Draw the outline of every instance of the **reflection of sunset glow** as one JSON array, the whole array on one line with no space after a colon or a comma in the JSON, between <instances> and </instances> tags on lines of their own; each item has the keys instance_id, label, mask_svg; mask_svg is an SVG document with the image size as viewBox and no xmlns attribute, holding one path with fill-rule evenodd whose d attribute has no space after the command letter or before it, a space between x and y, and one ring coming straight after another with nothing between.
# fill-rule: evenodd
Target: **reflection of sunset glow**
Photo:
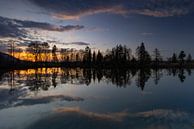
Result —
<instances>
[{"instance_id":1,"label":"reflection of sunset glow","mask_svg":"<svg viewBox=\"0 0 194 129\"><path fill-rule=\"evenodd\" d=\"M34 75L36 74L47 75L45 74L50 75L54 73L58 73L59 75L62 74L67 74L72 76L76 76L83 75L83 70L79 69L69 69L53 68L36 68L38 69L34 69L20 70L15 70L14 73L21 76L24 75Z\"/></svg>"},{"instance_id":2,"label":"reflection of sunset glow","mask_svg":"<svg viewBox=\"0 0 194 129\"><path fill-rule=\"evenodd\" d=\"M19 70L16 70L15 72L20 75L28 75L41 74L45 75L46 74L51 74L55 73L53 72L62 73L61 69L59 68L38 68L36 69Z\"/></svg>"}]
</instances>

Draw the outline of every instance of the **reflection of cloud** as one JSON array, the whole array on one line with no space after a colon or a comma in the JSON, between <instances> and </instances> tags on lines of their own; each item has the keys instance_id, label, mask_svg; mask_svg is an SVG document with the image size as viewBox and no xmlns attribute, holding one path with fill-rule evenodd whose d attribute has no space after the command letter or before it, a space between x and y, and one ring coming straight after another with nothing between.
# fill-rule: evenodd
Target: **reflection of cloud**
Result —
<instances>
[{"instance_id":1,"label":"reflection of cloud","mask_svg":"<svg viewBox=\"0 0 194 129\"><path fill-rule=\"evenodd\" d=\"M78 113L78 114L86 116L91 118L104 120L117 121L121 121L126 117L133 117L148 118L152 118L150 117L157 119L165 118L166 119L172 119L170 120L177 119L185 119L189 114L185 112L181 111L177 111L165 109L158 109L149 111L134 113L130 113L126 111L119 112L113 113L100 114L100 113L89 112L81 110L80 109L79 107L68 107L70 108L64 107L66 108L59 108L55 110L56 112L61 113L67 113L71 112Z\"/></svg>"},{"instance_id":2,"label":"reflection of cloud","mask_svg":"<svg viewBox=\"0 0 194 129\"><path fill-rule=\"evenodd\" d=\"M188 113L180 111L168 110L162 109L158 109L156 110L148 111L136 113L136 116L139 117L149 118L150 117L154 117L160 119L158 118L172 119L172 120L175 119L183 119L188 116Z\"/></svg>"},{"instance_id":3,"label":"reflection of cloud","mask_svg":"<svg viewBox=\"0 0 194 129\"><path fill-rule=\"evenodd\" d=\"M19 102L19 98L21 97L25 97L27 95L28 91L28 89L23 87L17 89L13 92L17 92L17 94L11 94L10 88L9 90L7 86L6 88L0 88L0 109L1 109L13 106Z\"/></svg>"},{"instance_id":4,"label":"reflection of cloud","mask_svg":"<svg viewBox=\"0 0 194 129\"><path fill-rule=\"evenodd\" d=\"M63 129L64 127L68 129L72 128L81 129L85 129L89 128L96 129L107 129L109 128L114 129L112 128L121 129L129 128L138 129L172 129L172 127L178 129L187 129L191 128L192 124L192 119L191 121L192 116L187 113L181 111L177 111L162 109L158 109L151 111L139 112L135 113L131 113L124 111L113 113L99 113L82 110L78 107L66 107L64 108L58 108L54 110L55 112L54 114L35 123L30 126L30 128L34 128L38 129L43 128L55 129L55 128L59 127L59 129Z\"/></svg>"},{"instance_id":5,"label":"reflection of cloud","mask_svg":"<svg viewBox=\"0 0 194 129\"><path fill-rule=\"evenodd\" d=\"M76 113L80 115L82 115L89 118L93 119L102 120L117 121L122 121L122 119L128 115L128 113L124 111L123 112L111 113L102 114L98 113L84 111L77 107L76 108L72 107L74 108L70 107L71 108L64 107L66 108L59 108L55 110L56 112L61 113Z\"/></svg>"},{"instance_id":6,"label":"reflection of cloud","mask_svg":"<svg viewBox=\"0 0 194 129\"><path fill-rule=\"evenodd\" d=\"M105 13L123 15L125 16L129 14L137 14L149 16L160 17L166 17L171 16L184 15L186 14L194 11L194 1L192 0L183 0L179 1L175 0L105 0L107 1L101 0L82 0L78 1L70 0L60 0L54 1L46 0L42 1L38 0L28 0L43 8L50 12L53 16L62 19L79 19L80 17L92 15L101 13Z\"/></svg>"},{"instance_id":7,"label":"reflection of cloud","mask_svg":"<svg viewBox=\"0 0 194 129\"><path fill-rule=\"evenodd\" d=\"M23 106L27 106L39 104L45 104L57 101L81 101L85 100L83 98L71 96L59 95L44 96L40 97L28 98L26 97L29 92L27 88L21 88L14 92L17 92L17 94L12 94L14 95L9 94L9 89L0 89L0 109L11 107Z\"/></svg>"},{"instance_id":8,"label":"reflection of cloud","mask_svg":"<svg viewBox=\"0 0 194 129\"><path fill-rule=\"evenodd\" d=\"M28 33L27 29L32 28L30 29L35 29L51 31L63 32L66 31L79 30L84 28L84 26L78 25L69 25L63 26L59 25L55 25L48 23L39 22L29 21L25 21L13 19L11 19L3 17L0 16L0 37L24 37L28 36Z\"/></svg>"},{"instance_id":9,"label":"reflection of cloud","mask_svg":"<svg viewBox=\"0 0 194 129\"><path fill-rule=\"evenodd\" d=\"M19 99L23 101L15 106L24 105L29 105L42 104L49 103L55 101L82 101L85 99L78 97L69 96L59 95L54 95L50 96L45 96L41 97L29 98Z\"/></svg>"}]
</instances>

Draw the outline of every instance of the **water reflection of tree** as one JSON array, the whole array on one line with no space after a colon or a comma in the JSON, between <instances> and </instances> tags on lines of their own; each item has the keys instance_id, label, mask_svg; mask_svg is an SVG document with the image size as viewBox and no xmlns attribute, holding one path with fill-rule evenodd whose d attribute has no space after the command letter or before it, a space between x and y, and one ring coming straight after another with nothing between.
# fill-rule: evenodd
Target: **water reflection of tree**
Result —
<instances>
[{"instance_id":1,"label":"water reflection of tree","mask_svg":"<svg viewBox=\"0 0 194 129\"><path fill-rule=\"evenodd\" d=\"M158 85L160 78L161 80L162 74L162 70L160 69L155 68L157 69L153 69L153 76L155 85Z\"/></svg>"},{"instance_id":2,"label":"water reflection of tree","mask_svg":"<svg viewBox=\"0 0 194 129\"><path fill-rule=\"evenodd\" d=\"M171 75L175 77L176 76L178 75L178 69L174 68L170 69L168 69L168 75L170 75L171 77Z\"/></svg>"},{"instance_id":3,"label":"water reflection of tree","mask_svg":"<svg viewBox=\"0 0 194 129\"><path fill-rule=\"evenodd\" d=\"M122 69L124 70L118 69L114 69L107 71L105 69L104 73L105 77L106 78L112 82L112 83L117 85L119 87L126 87L126 86L131 84L131 74L129 70Z\"/></svg>"},{"instance_id":4,"label":"water reflection of tree","mask_svg":"<svg viewBox=\"0 0 194 129\"><path fill-rule=\"evenodd\" d=\"M188 67L186 70L189 76L191 76L192 72L190 68L189 70Z\"/></svg>"},{"instance_id":5,"label":"water reflection of tree","mask_svg":"<svg viewBox=\"0 0 194 129\"><path fill-rule=\"evenodd\" d=\"M179 69L179 73L178 76L181 82L184 82L186 78L185 74L184 69Z\"/></svg>"},{"instance_id":6,"label":"water reflection of tree","mask_svg":"<svg viewBox=\"0 0 194 129\"><path fill-rule=\"evenodd\" d=\"M168 74L174 76L174 77L177 76L179 78L180 82L184 82L186 78L185 71L185 69L181 68L178 69L174 68L172 69L168 69ZM191 69L186 69L187 72L190 77L191 74Z\"/></svg>"},{"instance_id":7,"label":"water reflection of tree","mask_svg":"<svg viewBox=\"0 0 194 129\"><path fill-rule=\"evenodd\" d=\"M147 82L151 75L151 70L149 69L140 69L137 76L137 86L141 88L143 91L144 89L146 81Z\"/></svg>"},{"instance_id":8,"label":"water reflection of tree","mask_svg":"<svg viewBox=\"0 0 194 129\"><path fill-rule=\"evenodd\" d=\"M83 69L77 68L73 69L67 68L61 68L61 70L59 74L60 76L60 82L63 84L69 83L72 84L85 84L85 79L83 73Z\"/></svg>"},{"instance_id":9,"label":"water reflection of tree","mask_svg":"<svg viewBox=\"0 0 194 129\"><path fill-rule=\"evenodd\" d=\"M44 90L48 90L51 85L50 79L50 75L47 74L48 70L48 69L45 70L45 74L40 74L43 73L43 69L41 68L37 69L35 69L35 74L31 77L30 78L28 77L27 76L26 85L30 87L28 88L33 91L37 91L41 89Z\"/></svg>"},{"instance_id":10,"label":"water reflection of tree","mask_svg":"<svg viewBox=\"0 0 194 129\"><path fill-rule=\"evenodd\" d=\"M53 69L52 74L52 84L55 88L57 85L57 81L56 80L58 73L58 69Z\"/></svg>"},{"instance_id":11,"label":"water reflection of tree","mask_svg":"<svg viewBox=\"0 0 194 129\"><path fill-rule=\"evenodd\" d=\"M14 93L15 89L14 85L15 87L15 80L14 82L15 78L14 75L14 71L10 71L12 72L9 72L8 85L10 86L10 90L9 93L12 94Z\"/></svg>"},{"instance_id":12,"label":"water reflection of tree","mask_svg":"<svg viewBox=\"0 0 194 129\"><path fill-rule=\"evenodd\" d=\"M91 69L84 69L83 71L83 75L85 79L85 84L88 85L91 83L92 74L91 71L92 73Z\"/></svg>"},{"instance_id":13,"label":"water reflection of tree","mask_svg":"<svg viewBox=\"0 0 194 129\"><path fill-rule=\"evenodd\" d=\"M161 77L167 72L167 74L166 75L178 77L181 82L184 82L186 78L186 74L191 75L191 69L165 69L167 70L159 69L96 69L98 68L94 69L86 68L88 69L77 68L71 69L73 68L35 68L37 69L25 70L17 70L3 74L2 75L1 79L0 84L5 84L2 82L6 81L9 83L7 83L11 88L9 93L13 93L16 88L16 86L28 86L31 91L48 90L51 86L56 87L60 84L67 84L84 85L88 85L88 86L93 82L98 82L98 83L103 80L106 80L119 87L126 87L131 85L132 79L132 78L136 78L136 85L142 89L143 91L145 86L151 75L156 85L158 84Z\"/></svg>"}]
</instances>

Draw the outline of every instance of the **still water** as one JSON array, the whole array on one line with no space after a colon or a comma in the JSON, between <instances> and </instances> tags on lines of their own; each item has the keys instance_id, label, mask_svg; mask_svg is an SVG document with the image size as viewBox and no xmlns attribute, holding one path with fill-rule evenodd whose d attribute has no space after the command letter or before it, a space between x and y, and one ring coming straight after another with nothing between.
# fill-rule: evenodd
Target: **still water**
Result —
<instances>
[{"instance_id":1,"label":"still water","mask_svg":"<svg viewBox=\"0 0 194 129\"><path fill-rule=\"evenodd\" d=\"M7 71L0 72L0 129L192 129L194 125L194 77L192 74L193 70L185 69L174 69L152 70L148 69L140 70L95 70L87 69L45 68L37 68L39 69L34 69Z\"/></svg>"}]
</instances>

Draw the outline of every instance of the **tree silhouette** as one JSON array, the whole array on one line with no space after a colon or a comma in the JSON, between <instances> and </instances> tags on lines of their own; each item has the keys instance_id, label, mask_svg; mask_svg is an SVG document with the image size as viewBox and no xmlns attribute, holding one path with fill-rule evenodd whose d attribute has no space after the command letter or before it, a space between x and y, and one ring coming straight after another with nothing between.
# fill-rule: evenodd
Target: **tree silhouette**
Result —
<instances>
[{"instance_id":1,"label":"tree silhouette","mask_svg":"<svg viewBox=\"0 0 194 129\"><path fill-rule=\"evenodd\" d=\"M84 54L85 52L83 62L86 64L84 65L88 65L87 66L91 64L92 57L91 50L88 46L85 48L85 50Z\"/></svg>"},{"instance_id":2,"label":"tree silhouette","mask_svg":"<svg viewBox=\"0 0 194 129\"><path fill-rule=\"evenodd\" d=\"M172 63L177 63L177 56L174 52L172 58Z\"/></svg>"},{"instance_id":3,"label":"tree silhouette","mask_svg":"<svg viewBox=\"0 0 194 129\"><path fill-rule=\"evenodd\" d=\"M140 46L137 47L136 52L138 59L139 62L141 66L142 65L144 64L145 65L150 63L151 59L150 55L149 54L146 50L143 41Z\"/></svg>"},{"instance_id":4,"label":"tree silhouette","mask_svg":"<svg viewBox=\"0 0 194 129\"><path fill-rule=\"evenodd\" d=\"M191 63L192 61L192 57L190 53L187 57L187 63Z\"/></svg>"},{"instance_id":5,"label":"tree silhouette","mask_svg":"<svg viewBox=\"0 0 194 129\"><path fill-rule=\"evenodd\" d=\"M47 42L44 42L42 45L42 50L44 54L44 59L45 57L44 61L48 62L48 57L49 59L48 55L50 46L49 45Z\"/></svg>"},{"instance_id":6,"label":"tree silhouette","mask_svg":"<svg viewBox=\"0 0 194 129\"><path fill-rule=\"evenodd\" d=\"M96 62L96 55L95 50L93 53L92 60L95 65Z\"/></svg>"},{"instance_id":7,"label":"tree silhouette","mask_svg":"<svg viewBox=\"0 0 194 129\"><path fill-rule=\"evenodd\" d=\"M154 56L154 61L157 66L161 60L162 62L162 58L160 52L156 47L154 51L153 50Z\"/></svg>"},{"instance_id":8,"label":"tree silhouette","mask_svg":"<svg viewBox=\"0 0 194 129\"><path fill-rule=\"evenodd\" d=\"M35 62L36 62L38 61L38 57L40 53L41 49L40 42L36 41L37 42L31 42L28 46L29 50L34 54L35 58Z\"/></svg>"},{"instance_id":9,"label":"tree silhouette","mask_svg":"<svg viewBox=\"0 0 194 129\"><path fill-rule=\"evenodd\" d=\"M91 63L92 58L91 49L89 49L88 56L88 63Z\"/></svg>"},{"instance_id":10,"label":"tree silhouette","mask_svg":"<svg viewBox=\"0 0 194 129\"><path fill-rule=\"evenodd\" d=\"M106 54L105 56L105 60L110 61L111 59L111 64L118 67L126 65L130 60L131 54L131 49L126 47L124 44L124 46L122 45L117 45L116 47L112 48L112 52L108 52L107 56Z\"/></svg>"},{"instance_id":11,"label":"tree silhouette","mask_svg":"<svg viewBox=\"0 0 194 129\"><path fill-rule=\"evenodd\" d=\"M185 52L183 51L181 51L179 55L179 59L182 66L184 63L184 59L186 56Z\"/></svg>"},{"instance_id":12,"label":"tree silhouette","mask_svg":"<svg viewBox=\"0 0 194 129\"><path fill-rule=\"evenodd\" d=\"M56 45L54 45L52 49L52 58L54 62L58 62L57 53L56 55L57 49Z\"/></svg>"},{"instance_id":13,"label":"tree silhouette","mask_svg":"<svg viewBox=\"0 0 194 129\"><path fill-rule=\"evenodd\" d=\"M103 56L101 52L100 53L100 49L97 54L97 60L96 61L98 65L103 65L101 64L103 60Z\"/></svg>"},{"instance_id":14,"label":"tree silhouette","mask_svg":"<svg viewBox=\"0 0 194 129\"><path fill-rule=\"evenodd\" d=\"M79 61L79 54L77 52L76 57L76 61Z\"/></svg>"}]
</instances>

